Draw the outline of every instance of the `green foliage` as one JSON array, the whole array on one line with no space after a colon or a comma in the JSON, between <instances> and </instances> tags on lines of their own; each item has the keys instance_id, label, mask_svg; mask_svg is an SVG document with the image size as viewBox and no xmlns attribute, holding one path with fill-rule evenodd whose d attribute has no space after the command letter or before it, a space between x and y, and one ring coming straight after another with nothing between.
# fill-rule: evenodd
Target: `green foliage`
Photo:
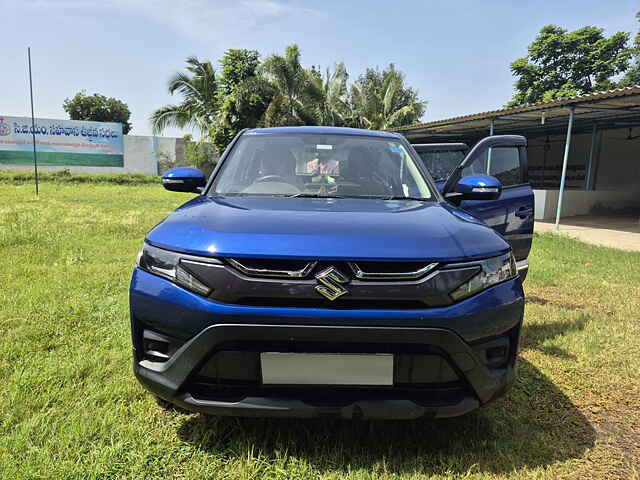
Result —
<instances>
[{"instance_id":1,"label":"green foliage","mask_svg":"<svg viewBox=\"0 0 640 480\"><path fill-rule=\"evenodd\" d=\"M355 81L351 88L352 125L360 128L383 129L414 123L424 114L427 102L419 101L417 91L404 85L404 74L396 69L394 64L390 64L388 68L381 71L377 69L369 69Z\"/></svg>"},{"instance_id":2,"label":"green foliage","mask_svg":"<svg viewBox=\"0 0 640 480\"><path fill-rule=\"evenodd\" d=\"M384 71L370 69L360 77L350 92L348 85L349 76L344 63L336 63L333 72L327 69L324 77L316 67L303 68L299 47L294 44L286 48L284 55L272 54L261 63L258 51L243 49L228 49L220 61L220 71L216 74L210 62L188 57L186 72L176 74L169 80L169 93L182 95L180 104L162 106L151 115L151 121L154 132L158 133L170 126L181 128L197 128L203 141L213 144L220 154L240 129L265 126L301 125L357 126L365 128L387 128L416 121L425 112L425 102L419 101L415 90L404 85L404 75L392 65Z\"/></svg>"},{"instance_id":3,"label":"green foliage","mask_svg":"<svg viewBox=\"0 0 640 480\"><path fill-rule=\"evenodd\" d=\"M315 74L303 67L300 62L300 51L298 46L294 44L286 48L284 57L275 53L264 60L262 70L275 88L275 93L265 112L265 126L300 125L316 124L316 107L323 97L322 92L317 83Z\"/></svg>"},{"instance_id":4,"label":"green foliage","mask_svg":"<svg viewBox=\"0 0 640 480\"><path fill-rule=\"evenodd\" d=\"M256 50L238 49L228 49L220 61L222 74L219 78L218 99L218 110L215 121L210 125L205 137L216 146L219 152L223 151L226 146L239 131L245 128L253 128L260 124L261 119L274 94L274 89L263 76L259 74L259 54Z\"/></svg>"},{"instance_id":5,"label":"green foliage","mask_svg":"<svg viewBox=\"0 0 640 480\"><path fill-rule=\"evenodd\" d=\"M159 184L158 177L136 173L120 174L84 174L72 173L67 169L53 171L39 171L38 176L40 182L69 183L110 184L126 184L130 185ZM0 171L0 184L7 184L18 185L35 182L35 173L31 170L18 171L6 170Z\"/></svg>"},{"instance_id":6,"label":"green foliage","mask_svg":"<svg viewBox=\"0 0 640 480\"><path fill-rule=\"evenodd\" d=\"M187 142L185 149L185 162L192 167L200 169L207 173L211 173L218 159L215 146L205 142L199 141L201 142Z\"/></svg>"},{"instance_id":7,"label":"green foliage","mask_svg":"<svg viewBox=\"0 0 640 480\"><path fill-rule=\"evenodd\" d=\"M72 120L79 120L105 122L114 122L123 124L123 133L128 134L132 127L129 121L131 113L127 105L122 101L112 97L107 97L100 94L86 95L85 91L78 92L72 99L66 98L63 104L63 108Z\"/></svg>"},{"instance_id":8,"label":"green foliage","mask_svg":"<svg viewBox=\"0 0 640 480\"><path fill-rule=\"evenodd\" d=\"M350 113L347 82L349 76L343 62L336 64L333 72L327 69L324 79L317 70L313 70L312 80L315 84L315 87L321 95L317 105L317 124L328 126L343 126L348 124L350 119Z\"/></svg>"},{"instance_id":9,"label":"green foliage","mask_svg":"<svg viewBox=\"0 0 640 480\"><path fill-rule=\"evenodd\" d=\"M151 115L150 120L154 134L158 134L168 127L185 128L194 128L203 133L208 131L215 119L218 108L217 83L214 69L209 61L200 61L195 57L187 57L187 72L176 72L170 79L168 83L168 91L171 95L178 94L182 96L182 101L178 104L166 105L154 111Z\"/></svg>"},{"instance_id":10,"label":"green foliage","mask_svg":"<svg viewBox=\"0 0 640 480\"><path fill-rule=\"evenodd\" d=\"M554 25L544 26L529 47L527 56L516 60L511 65L511 72L517 77L513 99L507 105L512 106L549 100L615 88L615 83L611 78L628 68L631 50L627 45L629 37L627 33L618 32L609 37L604 36L603 29L591 26L584 27L571 32Z\"/></svg>"},{"instance_id":11,"label":"green foliage","mask_svg":"<svg viewBox=\"0 0 640 480\"><path fill-rule=\"evenodd\" d=\"M619 86L626 87L640 85L640 29L633 39L633 45L631 49L633 60L630 68L629 68L620 82ZM640 22L640 11L636 15L637 20Z\"/></svg>"}]
</instances>

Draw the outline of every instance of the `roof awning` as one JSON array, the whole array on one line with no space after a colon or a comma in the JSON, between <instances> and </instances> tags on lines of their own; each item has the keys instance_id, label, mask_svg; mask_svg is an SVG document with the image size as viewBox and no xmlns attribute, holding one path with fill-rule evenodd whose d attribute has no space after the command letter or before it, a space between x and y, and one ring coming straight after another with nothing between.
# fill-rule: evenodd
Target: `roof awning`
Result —
<instances>
[{"instance_id":1,"label":"roof awning","mask_svg":"<svg viewBox=\"0 0 640 480\"><path fill-rule=\"evenodd\" d=\"M494 132L498 134L516 133L532 136L562 133L566 130L567 116L570 109L574 109L574 132L586 131L597 124L599 128L616 128L640 126L640 86L630 87L581 95L544 102L456 117L430 122L398 127L389 130L404 134L410 141L422 138L486 136L493 123Z\"/></svg>"}]
</instances>

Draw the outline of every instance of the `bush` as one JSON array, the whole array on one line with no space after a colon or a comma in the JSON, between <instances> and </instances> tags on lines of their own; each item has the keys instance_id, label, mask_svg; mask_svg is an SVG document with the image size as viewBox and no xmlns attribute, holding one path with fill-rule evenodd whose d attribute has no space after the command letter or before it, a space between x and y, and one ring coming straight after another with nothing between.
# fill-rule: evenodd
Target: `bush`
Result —
<instances>
[{"instance_id":1,"label":"bush","mask_svg":"<svg viewBox=\"0 0 640 480\"><path fill-rule=\"evenodd\" d=\"M204 172L207 177L212 173L218 161L218 157L215 146L212 144L201 142L187 142L185 150L185 160L187 164Z\"/></svg>"},{"instance_id":2,"label":"bush","mask_svg":"<svg viewBox=\"0 0 640 480\"><path fill-rule=\"evenodd\" d=\"M127 174L75 174L66 169L55 171L40 171L38 175L40 182L75 183L114 184L142 185L143 184L160 184L160 177L154 176L135 173ZM33 171L17 171L5 170L0 172L0 184L14 184L35 183L35 176Z\"/></svg>"}]
</instances>

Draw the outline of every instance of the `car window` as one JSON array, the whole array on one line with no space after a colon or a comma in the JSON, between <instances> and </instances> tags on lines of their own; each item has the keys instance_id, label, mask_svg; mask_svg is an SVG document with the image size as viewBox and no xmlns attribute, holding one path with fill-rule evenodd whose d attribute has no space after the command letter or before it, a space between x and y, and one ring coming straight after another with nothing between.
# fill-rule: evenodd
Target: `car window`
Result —
<instances>
[{"instance_id":1,"label":"car window","mask_svg":"<svg viewBox=\"0 0 640 480\"><path fill-rule=\"evenodd\" d=\"M453 151L428 151L418 152L418 154L426 168L429 172L435 181L446 180L450 174L461 162L465 156L465 152L461 150L455 150Z\"/></svg>"},{"instance_id":2,"label":"car window","mask_svg":"<svg viewBox=\"0 0 640 480\"><path fill-rule=\"evenodd\" d=\"M463 169L462 176L482 173L491 175L495 177L505 186L509 186L522 183L522 174L520 162L519 151L517 147L498 147L486 152L472 163Z\"/></svg>"},{"instance_id":3,"label":"car window","mask_svg":"<svg viewBox=\"0 0 640 480\"><path fill-rule=\"evenodd\" d=\"M257 195L286 196L300 194L373 198L408 196L426 198L433 198L428 185L412 157L408 154L402 142L392 139L367 136L300 134L249 134L241 137L228 158L224 162L213 184L213 193L221 195Z\"/></svg>"}]
</instances>

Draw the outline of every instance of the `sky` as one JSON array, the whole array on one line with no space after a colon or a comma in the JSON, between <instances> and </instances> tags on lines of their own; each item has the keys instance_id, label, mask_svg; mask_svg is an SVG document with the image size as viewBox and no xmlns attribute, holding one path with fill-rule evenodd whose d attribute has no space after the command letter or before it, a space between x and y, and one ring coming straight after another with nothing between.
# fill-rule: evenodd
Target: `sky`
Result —
<instances>
[{"instance_id":1,"label":"sky","mask_svg":"<svg viewBox=\"0 0 640 480\"><path fill-rule=\"evenodd\" d=\"M296 42L300 46L303 65L325 68L343 60L353 81L368 67L384 67L392 62L406 74L406 83L419 91L420 98L428 102L423 122L500 108L512 97L514 79L508 67L512 61L526 55L526 48L543 25L556 24L571 30L587 25L602 27L608 35L618 31L638 32L635 13L640 10L640 0L489 1L471 0L442 1L248 0L223 1L207 0L0 0L0 115L26 116L30 113L26 48L32 48L35 113L40 118L68 118L62 107L63 100L81 90L116 97L127 103L132 113L133 134L151 134L148 118L153 109L180 100L167 93L167 79L176 71L183 69L188 55L217 62L227 48L257 49L263 57L273 53L283 53L286 46ZM184 133L170 128L163 135L178 136Z\"/></svg>"}]
</instances>

